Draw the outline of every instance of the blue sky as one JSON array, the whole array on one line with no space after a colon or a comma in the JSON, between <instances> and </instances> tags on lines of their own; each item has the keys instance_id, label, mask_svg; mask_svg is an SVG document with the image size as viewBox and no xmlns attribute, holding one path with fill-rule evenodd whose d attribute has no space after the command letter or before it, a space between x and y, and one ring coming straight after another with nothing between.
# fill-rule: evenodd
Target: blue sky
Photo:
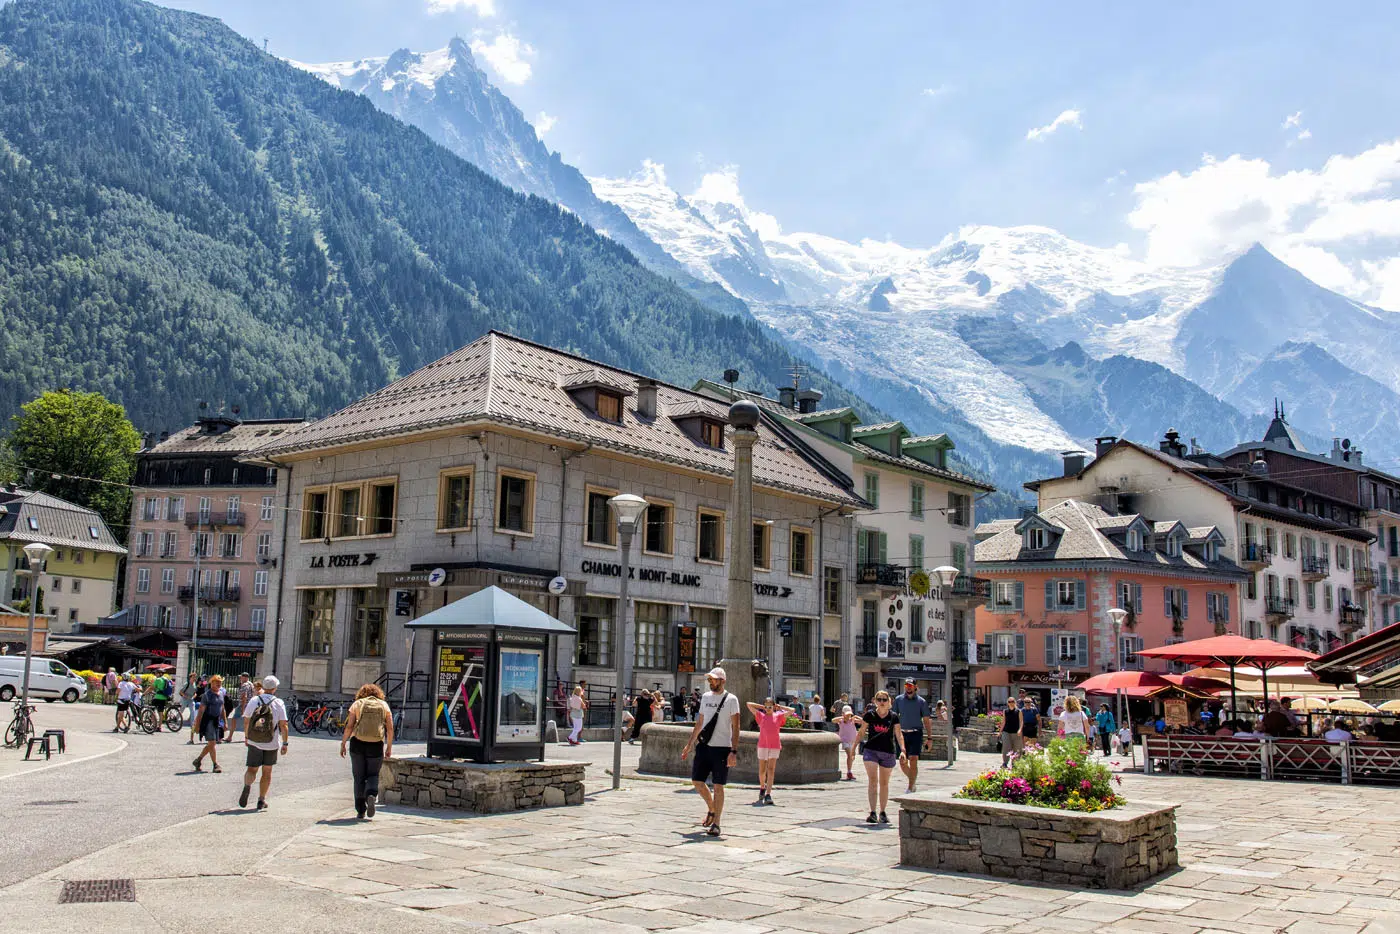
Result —
<instances>
[{"instance_id":1,"label":"blue sky","mask_svg":"<svg viewBox=\"0 0 1400 934\"><path fill-rule=\"evenodd\" d=\"M1389 161L1358 196L1387 218L1345 230L1346 247L1305 234L1306 218L1329 208L1328 157L1357 157L1400 137L1400 9L1376 4L1349 16L1336 7L1310 3L1039 4L823 3L711 0L705 3L559 2L512 0L179 0L172 5L220 16L245 36L270 39L270 52L310 63L441 47L455 33L517 54L492 74L527 115L555 118L545 141L590 175L628 175L646 158L665 164L670 185L687 194L708 171L734 166L748 206L776 216L787 231L808 230L852 240L890 237L910 246L928 246L964 224L1041 224L1099 246L1120 244L1165 262L1204 261L1258 238L1324 283L1364 297L1391 285L1400 304L1400 265L1375 240L1400 213L1389 195ZM1311 194L1296 193L1289 172L1312 181Z\"/></svg>"}]
</instances>

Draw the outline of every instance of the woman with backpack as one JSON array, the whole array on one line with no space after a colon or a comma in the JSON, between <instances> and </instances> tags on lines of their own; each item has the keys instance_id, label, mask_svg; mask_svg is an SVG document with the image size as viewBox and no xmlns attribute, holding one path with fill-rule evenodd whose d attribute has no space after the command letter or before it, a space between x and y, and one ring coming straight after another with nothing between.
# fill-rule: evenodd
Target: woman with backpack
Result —
<instances>
[{"instance_id":1,"label":"woman with backpack","mask_svg":"<svg viewBox=\"0 0 1400 934\"><path fill-rule=\"evenodd\" d=\"M218 773L222 771L217 761L216 748L223 736L224 720L224 705L225 693L222 687L222 677L217 674L210 676L206 690L199 697L199 707L193 726L194 731L204 742L204 747L193 761L195 772L202 772L202 762L205 756L209 757L213 766L212 771Z\"/></svg>"},{"instance_id":2,"label":"woman with backpack","mask_svg":"<svg viewBox=\"0 0 1400 934\"><path fill-rule=\"evenodd\" d=\"M357 815L360 819L371 819L375 816L380 771L384 757L391 756L394 733L392 712L380 687L374 684L364 684L357 692L348 714L340 748L341 758L346 757L348 748L354 783L354 796Z\"/></svg>"}]
</instances>

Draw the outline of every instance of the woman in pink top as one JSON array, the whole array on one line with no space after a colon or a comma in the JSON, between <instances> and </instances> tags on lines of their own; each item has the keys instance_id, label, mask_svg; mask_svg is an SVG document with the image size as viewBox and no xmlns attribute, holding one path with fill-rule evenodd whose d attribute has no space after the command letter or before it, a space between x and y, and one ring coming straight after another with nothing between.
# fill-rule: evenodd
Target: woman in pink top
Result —
<instances>
[{"instance_id":1,"label":"woman in pink top","mask_svg":"<svg viewBox=\"0 0 1400 934\"><path fill-rule=\"evenodd\" d=\"M768 697L763 706L750 702L746 705L754 716L759 728L759 738L757 750L760 786L757 804L773 804L771 793L778 759L781 752L781 739L780 730L794 710L788 707L776 704L773 698Z\"/></svg>"}]
</instances>

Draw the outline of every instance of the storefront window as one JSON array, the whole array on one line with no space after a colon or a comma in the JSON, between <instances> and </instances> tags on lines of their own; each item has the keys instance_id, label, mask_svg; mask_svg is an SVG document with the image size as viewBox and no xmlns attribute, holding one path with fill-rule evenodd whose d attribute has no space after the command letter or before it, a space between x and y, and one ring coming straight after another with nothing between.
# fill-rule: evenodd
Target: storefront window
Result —
<instances>
[{"instance_id":1,"label":"storefront window","mask_svg":"<svg viewBox=\"0 0 1400 934\"><path fill-rule=\"evenodd\" d=\"M580 600L578 612L578 633L576 651L576 664L580 666L607 666L611 664L611 642L616 600L590 597Z\"/></svg>"},{"instance_id":2,"label":"storefront window","mask_svg":"<svg viewBox=\"0 0 1400 934\"><path fill-rule=\"evenodd\" d=\"M792 618L792 635L782 638L783 646L783 670L785 675L802 676L810 676L812 672L811 620L799 618Z\"/></svg>"},{"instance_id":3,"label":"storefront window","mask_svg":"<svg viewBox=\"0 0 1400 934\"><path fill-rule=\"evenodd\" d=\"M330 589L318 589L302 591L302 620L299 653L303 655L330 655L334 629L334 605L335 591Z\"/></svg>"},{"instance_id":4,"label":"storefront window","mask_svg":"<svg viewBox=\"0 0 1400 934\"><path fill-rule=\"evenodd\" d=\"M754 618L755 640L755 657L763 659L769 659L769 652L768 632L770 620L770 616L763 614L756 614Z\"/></svg>"},{"instance_id":5,"label":"storefront window","mask_svg":"<svg viewBox=\"0 0 1400 934\"><path fill-rule=\"evenodd\" d=\"M724 614L722 610L709 608L693 608L692 615L696 631L696 669L703 672L714 667L719 659L719 648Z\"/></svg>"},{"instance_id":6,"label":"storefront window","mask_svg":"<svg viewBox=\"0 0 1400 934\"><path fill-rule=\"evenodd\" d=\"M636 641L634 662L636 669L669 669L668 640L671 605L638 601L635 605L635 620Z\"/></svg>"},{"instance_id":7,"label":"storefront window","mask_svg":"<svg viewBox=\"0 0 1400 934\"><path fill-rule=\"evenodd\" d=\"M911 603L909 608L910 634L910 641L914 643L921 643L925 642L924 625L924 605L920 603Z\"/></svg>"},{"instance_id":8,"label":"storefront window","mask_svg":"<svg viewBox=\"0 0 1400 934\"><path fill-rule=\"evenodd\" d=\"M378 591L370 588L352 590L353 623L351 648L350 653L352 657L382 658L384 654L386 612Z\"/></svg>"}]
</instances>

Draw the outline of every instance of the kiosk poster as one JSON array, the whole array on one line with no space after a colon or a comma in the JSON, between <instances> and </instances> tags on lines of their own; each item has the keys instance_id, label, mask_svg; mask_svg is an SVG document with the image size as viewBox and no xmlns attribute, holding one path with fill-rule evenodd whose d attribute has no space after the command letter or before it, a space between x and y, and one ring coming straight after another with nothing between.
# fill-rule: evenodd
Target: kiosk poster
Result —
<instances>
[{"instance_id":1,"label":"kiosk poster","mask_svg":"<svg viewBox=\"0 0 1400 934\"><path fill-rule=\"evenodd\" d=\"M678 629L677 645L678 649L678 656L677 673L695 673L697 660L696 645L696 627L692 625L681 625Z\"/></svg>"},{"instance_id":2,"label":"kiosk poster","mask_svg":"<svg viewBox=\"0 0 1400 934\"><path fill-rule=\"evenodd\" d=\"M434 737L479 743L483 741L484 685L486 647L481 645L441 644L437 647L436 684L436 707L434 729Z\"/></svg>"},{"instance_id":3,"label":"kiosk poster","mask_svg":"<svg viewBox=\"0 0 1400 934\"><path fill-rule=\"evenodd\" d=\"M1187 701L1180 699L1168 699L1163 701L1164 711L1164 719L1168 726L1177 727L1183 727L1190 724Z\"/></svg>"},{"instance_id":4,"label":"kiosk poster","mask_svg":"<svg viewBox=\"0 0 1400 934\"><path fill-rule=\"evenodd\" d=\"M538 649L502 648L500 652L500 688L496 742L538 742L540 738L540 716L543 679L543 653Z\"/></svg>"}]
</instances>

